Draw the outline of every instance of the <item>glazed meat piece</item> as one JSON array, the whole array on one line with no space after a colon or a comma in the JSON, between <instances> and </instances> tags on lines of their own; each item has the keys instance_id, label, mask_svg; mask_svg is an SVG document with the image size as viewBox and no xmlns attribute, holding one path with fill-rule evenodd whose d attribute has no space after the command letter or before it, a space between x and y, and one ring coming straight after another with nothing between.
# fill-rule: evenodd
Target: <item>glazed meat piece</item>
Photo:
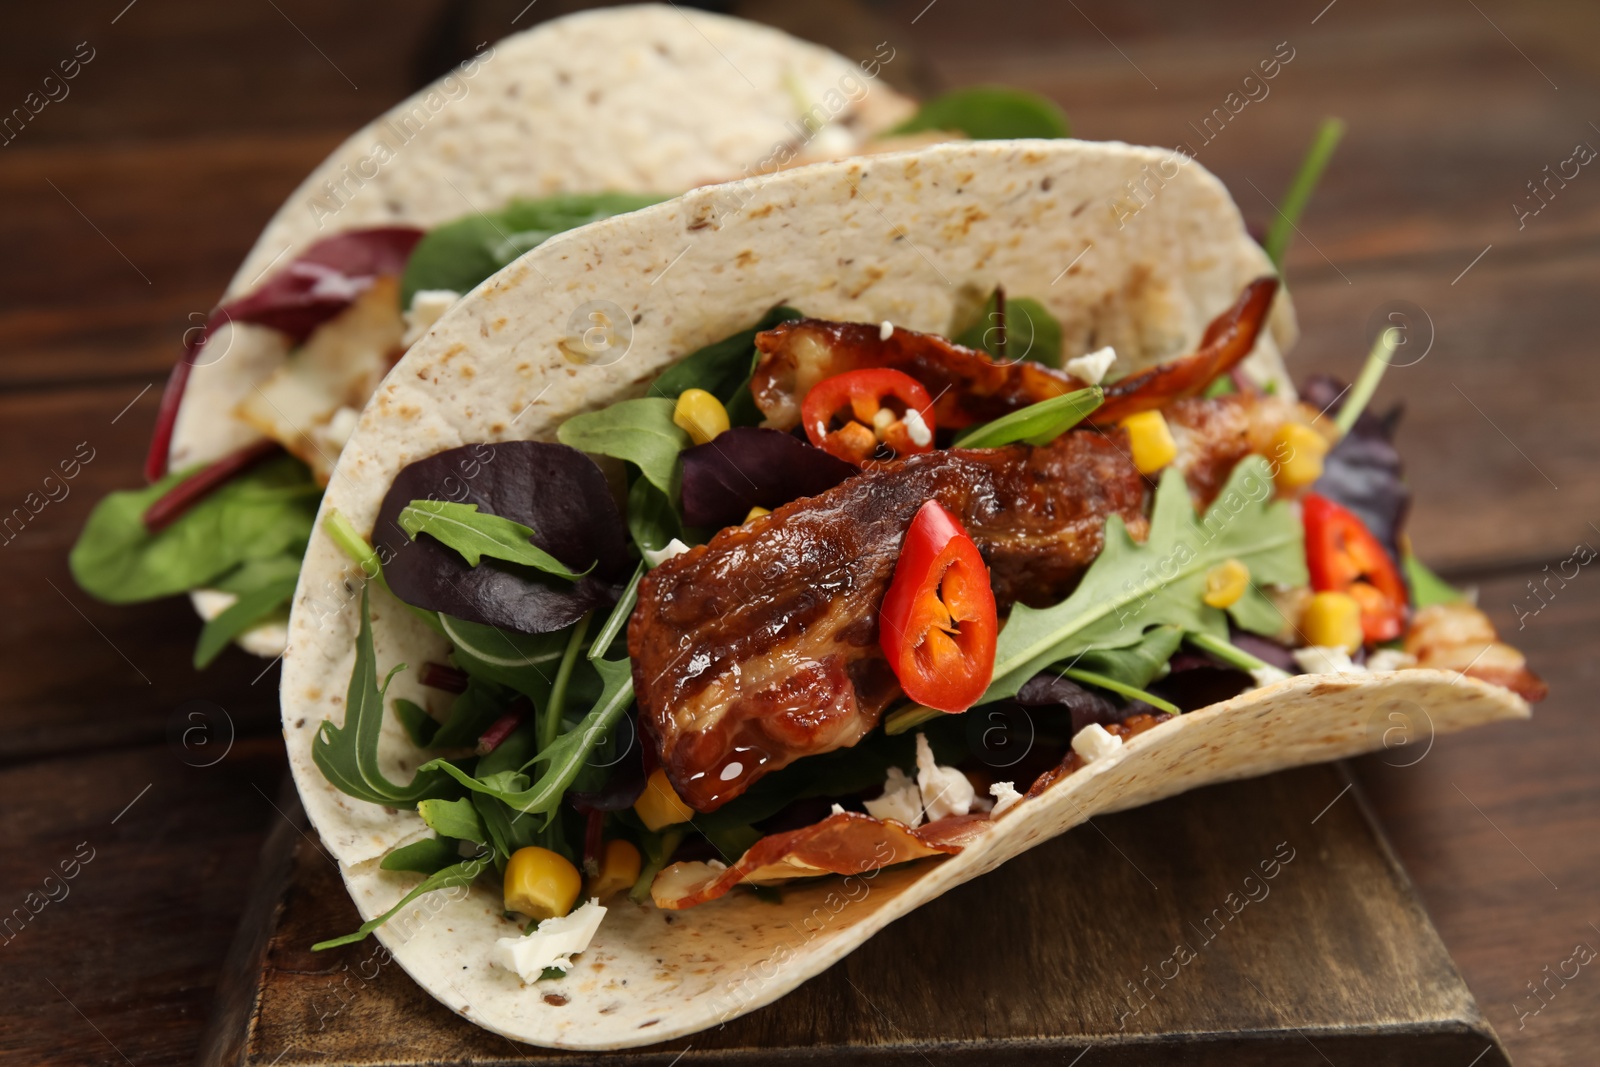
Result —
<instances>
[{"instance_id":1,"label":"glazed meat piece","mask_svg":"<svg viewBox=\"0 0 1600 1067\"><path fill-rule=\"evenodd\" d=\"M678 794L698 811L711 812L764 775L801 757L852 745L874 726L901 689L878 644L877 611L892 578L905 531L922 503L935 498L957 515L982 552L1002 612L1013 603L1049 604L1066 595L1101 548L1106 517L1119 514L1137 539L1145 536L1145 483L1113 438L1086 431L1066 434L1048 446L939 451L876 467L830 490L716 535L710 543L664 563L645 576L628 630L640 717Z\"/></svg>"},{"instance_id":2,"label":"glazed meat piece","mask_svg":"<svg viewBox=\"0 0 1600 1067\"><path fill-rule=\"evenodd\" d=\"M1244 393L1236 393L1213 398L1191 398L1176 401L1161 410L1178 448L1175 464L1184 475L1198 509L1210 506L1238 462L1252 452L1280 464L1290 458L1285 447L1273 441L1279 429L1287 422L1300 422L1331 435L1334 431L1331 418L1319 420L1317 409L1283 397Z\"/></svg>"},{"instance_id":3,"label":"glazed meat piece","mask_svg":"<svg viewBox=\"0 0 1600 1067\"><path fill-rule=\"evenodd\" d=\"M985 353L957 345L940 336L896 328L884 339L879 325L804 319L786 323L757 335L756 344L761 356L751 382L753 396L771 428L790 429L799 424L801 400L812 387L827 377L865 367L887 367L902 371L921 382L935 398L935 423L940 428L959 429L1086 386L1085 381L1030 361L998 362ZM1195 352L1107 384L1105 402L1092 418L1097 424L1108 425L1124 417L1198 394L1218 375L1230 370L1251 352L1277 289L1276 278L1261 278L1249 284L1234 305L1211 322Z\"/></svg>"}]
</instances>

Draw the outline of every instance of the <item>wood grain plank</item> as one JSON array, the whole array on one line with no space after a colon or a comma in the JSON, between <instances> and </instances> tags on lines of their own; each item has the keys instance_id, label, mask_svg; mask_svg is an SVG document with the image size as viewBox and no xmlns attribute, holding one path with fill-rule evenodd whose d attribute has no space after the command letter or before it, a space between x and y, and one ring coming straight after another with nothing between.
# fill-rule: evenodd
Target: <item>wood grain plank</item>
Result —
<instances>
[{"instance_id":1,"label":"wood grain plank","mask_svg":"<svg viewBox=\"0 0 1600 1067\"><path fill-rule=\"evenodd\" d=\"M1093 1048L1096 1063L1163 1062L1189 1064L1322 1064L1325 1057L1414 1065L1504 1062L1404 879L1357 804L1318 811L1349 785L1338 767L1322 766L1203 790L1147 808L1099 819L920 909L796 992L718 1029L625 1055L574 1055L513 1044L472 1026L426 996L370 941L325 954L308 953L308 944L360 921L321 854L283 834L296 847L278 912L259 951L255 982L226 992L206 1048L221 1063L268 1064L453 1062L666 1063L688 1051L726 1063L1036 1062L1041 1055L1066 1061ZM1181 966L1173 961L1179 943L1193 952Z\"/></svg>"}]
</instances>

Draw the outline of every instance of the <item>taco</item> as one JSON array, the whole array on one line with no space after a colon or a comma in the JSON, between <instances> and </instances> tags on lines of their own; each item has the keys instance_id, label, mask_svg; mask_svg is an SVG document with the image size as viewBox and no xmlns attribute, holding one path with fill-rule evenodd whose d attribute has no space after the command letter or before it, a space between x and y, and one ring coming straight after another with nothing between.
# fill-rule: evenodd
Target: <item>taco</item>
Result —
<instances>
[{"instance_id":1,"label":"taco","mask_svg":"<svg viewBox=\"0 0 1600 1067\"><path fill-rule=\"evenodd\" d=\"M208 624L195 655L201 667L234 640L264 656L282 653L287 605L318 498L360 408L400 354L457 298L499 267L555 232L645 205L697 185L889 146L970 135L1066 134L1065 122L1053 106L1026 93L992 90L944 98L930 114L877 79L895 51L886 43L858 62L750 22L665 6L630 6L559 18L485 49L348 139L303 182L262 233L204 327L195 327L164 394L146 468L149 488L111 495L92 515L70 558L81 587L107 602L128 603L188 592Z\"/></svg>"},{"instance_id":2,"label":"taco","mask_svg":"<svg viewBox=\"0 0 1600 1067\"><path fill-rule=\"evenodd\" d=\"M1294 333L1287 297L1221 184L1192 159L1123 144L1028 140L957 144L815 166L703 190L549 240L480 285L409 352L360 417L324 499L295 598L282 683L283 731L304 807L367 923L321 949L376 935L418 984L473 1023L535 1045L602 1050L658 1042L703 1029L778 998L920 904L1091 817L1215 782L1382 748L1398 724L1439 733L1527 714L1543 686L1480 613L1409 557L1400 528L1407 498L1387 421L1363 409L1371 392L1296 395L1279 355ZM580 329L595 306L622 325L602 338Z\"/></svg>"}]
</instances>

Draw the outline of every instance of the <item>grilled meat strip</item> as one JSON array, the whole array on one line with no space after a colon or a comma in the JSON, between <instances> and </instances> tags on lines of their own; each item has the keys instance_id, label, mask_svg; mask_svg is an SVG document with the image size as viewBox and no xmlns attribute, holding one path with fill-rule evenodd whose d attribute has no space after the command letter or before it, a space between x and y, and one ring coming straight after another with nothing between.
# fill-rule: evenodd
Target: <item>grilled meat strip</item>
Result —
<instances>
[{"instance_id":1,"label":"grilled meat strip","mask_svg":"<svg viewBox=\"0 0 1600 1067\"><path fill-rule=\"evenodd\" d=\"M801 757L852 745L874 727L901 689L878 644L877 611L893 576L904 533L923 502L936 498L959 518L984 555L1001 611L1018 602L1044 606L1065 596L1101 549L1106 517L1119 514L1137 539L1145 536L1145 483L1116 441L1092 431L1066 433L1048 446L939 451L876 467L816 497L802 499L716 537L650 571L641 584L628 635L641 723L653 739L676 793L697 810L708 813L740 794L759 778Z\"/></svg>"},{"instance_id":2,"label":"grilled meat strip","mask_svg":"<svg viewBox=\"0 0 1600 1067\"><path fill-rule=\"evenodd\" d=\"M957 430L1087 386L1074 376L1028 361L998 362L983 352L966 348L937 335L896 328L884 339L879 325L804 319L786 323L757 335L756 344L761 356L751 381L752 393L770 428L790 429L799 424L801 402L808 391L824 378L859 368L886 367L902 371L921 382L934 397L935 425ZM1105 385L1106 400L1091 418L1104 427L1126 416L1198 394L1218 375L1231 369L1252 350L1278 287L1271 277L1250 282L1234 305L1210 323L1196 351Z\"/></svg>"}]
</instances>

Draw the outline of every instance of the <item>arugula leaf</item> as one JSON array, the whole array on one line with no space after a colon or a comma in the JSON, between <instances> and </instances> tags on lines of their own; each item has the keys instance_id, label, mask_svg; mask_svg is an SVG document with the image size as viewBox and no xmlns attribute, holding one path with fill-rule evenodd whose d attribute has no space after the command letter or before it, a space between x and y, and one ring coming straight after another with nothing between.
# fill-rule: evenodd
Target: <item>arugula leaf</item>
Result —
<instances>
[{"instance_id":1,"label":"arugula leaf","mask_svg":"<svg viewBox=\"0 0 1600 1067\"><path fill-rule=\"evenodd\" d=\"M951 91L924 103L912 117L888 132L892 134L905 134L931 130L958 131L976 140L1019 138L1063 138L1071 136L1070 124L1061 109L1048 99L1037 94L1003 86L978 86Z\"/></svg>"},{"instance_id":2,"label":"arugula leaf","mask_svg":"<svg viewBox=\"0 0 1600 1067\"><path fill-rule=\"evenodd\" d=\"M956 343L986 352L993 357L1036 362L1059 370L1062 362L1063 331L1059 321L1038 301L1024 297L1007 297L1004 320L1006 345L1003 353L1000 349L998 294L991 294L981 314L970 326L953 339Z\"/></svg>"},{"instance_id":3,"label":"arugula leaf","mask_svg":"<svg viewBox=\"0 0 1600 1067\"><path fill-rule=\"evenodd\" d=\"M442 288L464 294L522 254L560 232L654 204L666 197L646 194L602 193L562 195L532 200L518 200L497 211L473 214L434 228L424 236L411 253L402 278L401 306L408 309L417 290Z\"/></svg>"},{"instance_id":4,"label":"arugula leaf","mask_svg":"<svg viewBox=\"0 0 1600 1067\"><path fill-rule=\"evenodd\" d=\"M444 776L424 768L419 770L410 783L402 786L390 782L379 767L377 748L383 720L384 696L389 682L405 665L396 665L385 678L382 687L378 685L369 608L369 588L363 585L355 661L346 698L344 726L340 727L325 719L319 726L312 748L313 761L331 784L350 796L376 804L398 807L414 807L418 801L453 791Z\"/></svg>"},{"instance_id":5,"label":"arugula leaf","mask_svg":"<svg viewBox=\"0 0 1600 1067\"><path fill-rule=\"evenodd\" d=\"M1135 543L1118 516L1107 519L1104 548L1071 596L1048 609L1017 606L999 635L992 683L979 704L1012 696L1038 671L1056 661L1069 661L1089 650L1124 647L1138 642L1151 625L1175 625L1190 631L1226 637L1226 613L1204 604L1205 575L1211 567L1234 558L1249 566L1254 584L1302 585L1306 579L1302 526L1286 503L1272 503L1273 481L1264 458L1252 455L1239 463L1203 521L1194 513L1182 473L1169 467L1158 483L1147 542ZM1260 621L1252 608L1242 612L1229 609L1240 626L1248 628Z\"/></svg>"},{"instance_id":6,"label":"arugula leaf","mask_svg":"<svg viewBox=\"0 0 1600 1067\"><path fill-rule=\"evenodd\" d=\"M104 602L122 604L149 600L204 587L248 561L301 556L309 539L321 489L314 483L306 466L288 455L266 462L225 483L154 535L141 520L148 507L191 473L193 468L173 473L145 489L111 493L96 505L70 554L68 563L79 587Z\"/></svg>"},{"instance_id":7,"label":"arugula leaf","mask_svg":"<svg viewBox=\"0 0 1600 1067\"><path fill-rule=\"evenodd\" d=\"M616 605L591 644L587 654L588 660L595 660L603 657L617 637L627 625L637 600L638 588L647 568L642 561L619 598Z\"/></svg>"},{"instance_id":8,"label":"arugula leaf","mask_svg":"<svg viewBox=\"0 0 1600 1067\"><path fill-rule=\"evenodd\" d=\"M1098 386L1093 386L1032 404L987 423L970 428L954 439L954 447L969 448L991 448L1020 441L1033 445L1047 444L1078 424L1102 404L1105 392Z\"/></svg>"},{"instance_id":9,"label":"arugula leaf","mask_svg":"<svg viewBox=\"0 0 1600 1067\"><path fill-rule=\"evenodd\" d=\"M748 381L757 354L754 345L755 334L804 316L796 309L780 305L769 310L754 326L697 350L665 370L650 387L649 395L676 400L688 388L701 388L713 394L726 405L731 401Z\"/></svg>"},{"instance_id":10,"label":"arugula leaf","mask_svg":"<svg viewBox=\"0 0 1600 1067\"><path fill-rule=\"evenodd\" d=\"M204 669L237 637L271 615L292 598L296 585L296 577L290 577L263 586L255 590L241 594L236 602L207 622L201 631L194 654L193 663L196 669Z\"/></svg>"},{"instance_id":11,"label":"arugula leaf","mask_svg":"<svg viewBox=\"0 0 1600 1067\"><path fill-rule=\"evenodd\" d=\"M1402 567L1412 595L1412 606L1417 610L1437 604L1460 602L1465 599L1465 595L1441 578L1409 551L1402 554Z\"/></svg>"},{"instance_id":12,"label":"arugula leaf","mask_svg":"<svg viewBox=\"0 0 1600 1067\"><path fill-rule=\"evenodd\" d=\"M633 463L656 488L670 495L679 452L690 444L690 436L673 422L675 401L659 396L620 401L603 409L569 418L558 428L557 435L561 443L591 454L605 455Z\"/></svg>"},{"instance_id":13,"label":"arugula leaf","mask_svg":"<svg viewBox=\"0 0 1600 1067\"><path fill-rule=\"evenodd\" d=\"M436 890L469 886L488 865L485 860L474 858L443 868L423 880L390 909L377 917L364 923L353 933L314 944L311 951L321 951L364 940L368 935L388 921L419 896Z\"/></svg>"},{"instance_id":14,"label":"arugula leaf","mask_svg":"<svg viewBox=\"0 0 1600 1067\"><path fill-rule=\"evenodd\" d=\"M1164 675L1169 661L1183 640L1184 632L1179 626L1165 625L1151 628L1143 634L1136 644L1120 648L1090 650L1077 658L1074 668L1114 680L1125 686L1142 691L1154 680Z\"/></svg>"},{"instance_id":15,"label":"arugula leaf","mask_svg":"<svg viewBox=\"0 0 1600 1067\"><path fill-rule=\"evenodd\" d=\"M406 871L430 875L461 860L456 841L440 837L430 837L392 850L384 856L380 863L380 869L395 871Z\"/></svg>"},{"instance_id":16,"label":"arugula leaf","mask_svg":"<svg viewBox=\"0 0 1600 1067\"><path fill-rule=\"evenodd\" d=\"M466 840L481 845L488 844L488 836L483 823L469 799L444 800L438 798L421 801L417 807L418 814L427 825L442 837Z\"/></svg>"},{"instance_id":17,"label":"arugula leaf","mask_svg":"<svg viewBox=\"0 0 1600 1067\"><path fill-rule=\"evenodd\" d=\"M416 500L399 512L399 525L414 541L419 534L426 533L457 552L472 566L477 567L484 556L524 565L567 580L575 581L594 569L594 564L580 573L572 571L554 557L531 543L536 533L532 528L509 519L479 511L478 505L438 500Z\"/></svg>"},{"instance_id":18,"label":"arugula leaf","mask_svg":"<svg viewBox=\"0 0 1600 1067\"><path fill-rule=\"evenodd\" d=\"M1181 714L1181 708L1141 688L1123 682L1115 678L1092 671L1076 668L1067 668L1060 672L1061 676L1070 680L1106 689L1132 701L1141 701L1174 716Z\"/></svg>"},{"instance_id":19,"label":"arugula leaf","mask_svg":"<svg viewBox=\"0 0 1600 1067\"><path fill-rule=\"evenodd\" d=\"M632 667L628 660L611 661L602 659L593 662L604 683L603 692L591 711L574 727L528 761L520 772L502 772L486 780L473 777L445 760L433 760L421 767L418 773L442 772L472 792L492 797L524 814L545 814L547 825L565 793L593 751L607 740L614 726L633 701ZM536 781L529 784L526 769L540 763L549 765Z\"/></svg>"}]
</instances>

